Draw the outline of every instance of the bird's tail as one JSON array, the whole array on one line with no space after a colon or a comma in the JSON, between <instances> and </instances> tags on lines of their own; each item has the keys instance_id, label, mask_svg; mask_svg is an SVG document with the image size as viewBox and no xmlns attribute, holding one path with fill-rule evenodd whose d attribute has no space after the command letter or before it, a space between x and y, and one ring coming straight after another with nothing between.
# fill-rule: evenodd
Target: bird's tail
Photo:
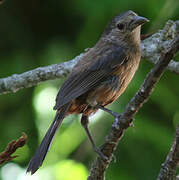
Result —
<instances>
[{"instance_id":1,"label":"bird's tail","mask_svg":"<svg viewBox=\"0 0 179 180\"><path fill-rule=\"evenodd\" d=\"M47 132L40 145L37 150L35 154L30 161L27 168L27 172L31 172L31 174L34 174L42 164L44 159L45 159L47 153L49 148L50 148L51 143L59 126L63 120L65 116L65 115L69 108L71 104L72 103L67 103L62 107L60 112L57 112L57 113L53 122Z\"/></svg>"}]
</instances>

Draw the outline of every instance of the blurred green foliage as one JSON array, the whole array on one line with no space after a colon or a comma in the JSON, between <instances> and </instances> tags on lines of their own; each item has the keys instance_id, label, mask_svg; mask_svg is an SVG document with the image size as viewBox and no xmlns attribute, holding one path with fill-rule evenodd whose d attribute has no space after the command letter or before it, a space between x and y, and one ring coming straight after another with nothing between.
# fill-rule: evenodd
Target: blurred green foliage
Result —
<instances>
[{"instance_id":1,"label":"blurred green foliage","mask_svg":"<svg viewBox=\"0 0 179 180\"><path fill-rule=\"evenodd\" d=\"M86 48L93 46L100 36L104 28L108 22L115 15L126 10L130 9L152 20L143 27L143 33L151 32L155 32L164 25L168 19L179 20L179 4L178 0L149 0L151 1L131 0L68 0L64 1L54 0L53 1L47 0L43 1L37 0L25 1L21 0L11 1L6 0L0 7L0 20L1 24L0 33L0 78L6 77L15 73L21 73L40 66L44 66L69 60L80 53ZM78 116L73 116L66 118L56 137L54 142L42 168L31 178L24 175L25 168L46 131L54 116L52 109L57 91L63 81L62 79L42 83L36 87L24 89L14 94L0 95L0 150L1 152L12 139L16 139L20 136L22 132L26 132L28 136L28 144L14 153L20 155L14 161L3 166L0 170L0 180L14 179L18 179L75 180L82 180L86 178L91 164L96 155L93 151L84 131L80 125ZM107 179L114 180L120 179L125 180L148 180L155 179L170 147L174 134L176 125L179 123L179 96L178 75L170 72L166 72L157 85L150 99L140 110L135 118L134 124L135 128L129 128L120 142L118 148L115 153L116 159L110 166L106 173ZM125 106L140 86L146 75L153 66L146 61L142 61L134 79L125 92L118 100L109 107L113 110L119 112L124 110ZM91 118L91 130L98 145L103 143L104 138L108 131L113 120L111 116L103 112Z\"/></svg>"}]
</instances>

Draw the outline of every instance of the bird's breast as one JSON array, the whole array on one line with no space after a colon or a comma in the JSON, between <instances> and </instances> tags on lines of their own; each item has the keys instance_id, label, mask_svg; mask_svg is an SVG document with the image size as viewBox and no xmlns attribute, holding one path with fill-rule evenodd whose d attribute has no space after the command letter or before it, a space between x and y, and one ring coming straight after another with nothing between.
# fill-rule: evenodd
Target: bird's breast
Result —
<instances>
[{"instance_id":1,"label":"bird's breast","mask_svg":"<svg viewBox=\"0 0 179 180\"><path fill-rule=\"evenodd\" d=\"M111 103L117 99L125 90L132 79L138 67L140 59L140 56L135 58L130 58L125 61L124 62L124 63L116 67L112 73L107 77L105 81L101 82L101 83L97 88L92 91L91 90L88 94L88 98L87 99L89 104L94 105L99 104L103 106L105 106Z\"/></svg>"},{"instance_id":2,"label":"bird's breast","mask_svg":"<svg viewBox=\"0 0 179 180\"><path fill-rule=\"evenodd\" d=\"M94 107L98 104L102 106L106 106L114 101L123 93L133 77L138 67L140 59L139 55L138 58L134 58L134 55L133 58L129 58L121 64L119 66L115 67L113 71L106 77L94 88L88 91L84 94L80 96L72 101L72 104L68 112L70 114L76 113L74 114L82 113L88 115L95 113L98 110Z\"/></svg>"}]
</instances>

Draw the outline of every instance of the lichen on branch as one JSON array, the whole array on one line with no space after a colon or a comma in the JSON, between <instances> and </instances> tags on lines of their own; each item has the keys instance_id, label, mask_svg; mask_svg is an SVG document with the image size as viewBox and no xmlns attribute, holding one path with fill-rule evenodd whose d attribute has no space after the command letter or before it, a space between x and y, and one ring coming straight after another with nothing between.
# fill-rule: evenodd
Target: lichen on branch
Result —
<instances>
[{"instance_id":1,"label":"lichen on branch","mask_svg":"<svg viewBox=\"0 0 179 180\"><path fill-rule=\"evenodd\" d=\"M25 88L31 87L36 85L43 81L57 79L57 78L61 78L67 75L78 61L82 58L85 52L84 52L70 61L58 64L54 64L49 66L36 68L36 69L25 72L21 74L14 74L8 77L4 78L0 78L0 94L11 93L17 92L19 90ZM162 52L169 48L169 45L173 39L179 35L179 21L173 21L169 20L166 24L164 28L151 36L142 41L141 46L142 52L142 56L143 58L148 60L155 64L159 59L160 56ZM167 68L171 71L179 74L179 62L172 60L169 64Z\"/></svg>"}]
</instances>

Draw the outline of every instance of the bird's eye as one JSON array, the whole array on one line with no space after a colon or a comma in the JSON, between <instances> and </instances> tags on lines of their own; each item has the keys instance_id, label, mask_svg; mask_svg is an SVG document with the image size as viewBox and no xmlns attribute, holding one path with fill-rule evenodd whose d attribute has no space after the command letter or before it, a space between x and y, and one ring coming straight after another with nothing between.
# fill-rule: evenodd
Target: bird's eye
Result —
<instances>
[{"instance_id":1,"label":"bird's eye","mask_svg":"<svg viewBox=\"0 0 179 180\"><path fill-rule=\"evenodd\" d=\"M116 27L120 30L123 30L125 26L123 25L125 24L120 23L116 25L118 26Z\"/></svg>"}]
</instances>

